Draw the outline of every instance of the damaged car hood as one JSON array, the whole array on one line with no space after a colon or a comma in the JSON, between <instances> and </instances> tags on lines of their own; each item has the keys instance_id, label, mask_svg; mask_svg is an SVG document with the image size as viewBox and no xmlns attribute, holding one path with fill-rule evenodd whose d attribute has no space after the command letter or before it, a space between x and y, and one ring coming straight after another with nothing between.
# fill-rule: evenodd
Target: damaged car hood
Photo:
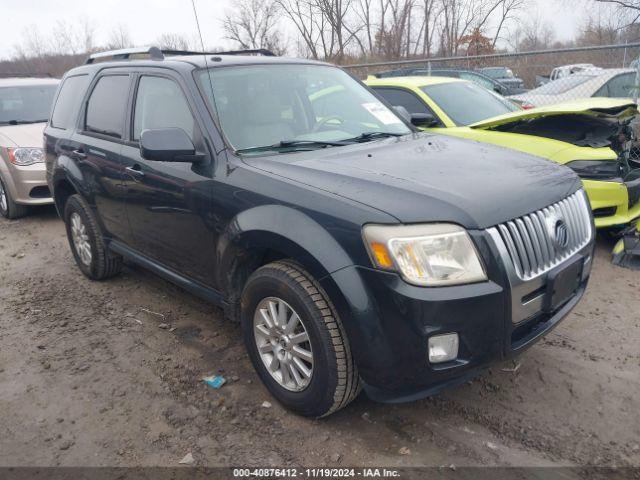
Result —
<instances>
[{"instance_id":1,"label":"damaged car hood","mask_svg":"<svg viewBox=\"0 0 640 480\"><path fill-rule=\"evenodd\" d=\"M570 143L577 146L598 148L610 146L616 142L616 135L621 132L621 127L630 122L638 113L637 105L628 99L589 98L556 105L518 111L495 117L470 125L469 128L480 130L487 130L538 136Z\"/></svg>"},{"instance_id":2,"label":"damaged car hood","mask_svg":"<svg viewBox=\"0 0 640 480\"><path fill-rule=\"evenodd\" d=\"M494 117L469 125L470 128L485 129L489 129L500 126L521 121L560 115L583 115L596 117L606 119L623 119L634 116L638 113L637 106L632 100L624 99L594 98L587 98L578 100L525 110L517 111Z\"/></svg>"},{"instance_id":3,"label":"damaged car hood","mask_svg":"<svg viewBox=\"0 0 640 480\"><path fill-rule=\"evenodd\" d=\"M388 213L404 223L433 222L453 222L472 229L486 228L543 208L568 196L580 187L578 177L569 169L546 160L502 148L446 136L423 134L415 134L407 136L354 145L302 152L255 157L245 156L242 160L249 165L282 177L347 198Z\"/></svg>"}]
</instances>

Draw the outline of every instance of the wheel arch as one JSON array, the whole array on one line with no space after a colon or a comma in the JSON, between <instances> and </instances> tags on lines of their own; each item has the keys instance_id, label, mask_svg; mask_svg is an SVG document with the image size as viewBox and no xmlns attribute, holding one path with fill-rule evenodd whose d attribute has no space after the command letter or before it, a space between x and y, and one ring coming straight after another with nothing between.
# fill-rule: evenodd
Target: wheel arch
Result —
<instances>
[{"instance_id":1,"label":"wheel arch","mask_svg":"<svg viewBox=\"0 0 640 480\"><path fill-rule=\"evenodd\" d=\"M64 207L69 197L75 194L81 194L87 201L90 198L87 190L81 187L86 184L83 173L73 160L66 156L62 155L56 160L50 183L52 194L56 208L60 216L64 219Z\"/></svg>"},{"instance_id":2,"label":"wheel arch","mask_svg":"<svg viewBox=\"0 0 640 480\"><path fill-rule=\"evenodd\" d=\"M289 207L274 205L256 207L243 212L231 221L225 232L220 236L217 247L217 256L219 263L217 283L228 299L230 309L229 316L234 319L238 318L240 296L247 279L257 268L277 260L289 259L299 264L318 281L337 270L353 264L351 257L329 231L305 213Z\"/></svg>"}]
</instances>

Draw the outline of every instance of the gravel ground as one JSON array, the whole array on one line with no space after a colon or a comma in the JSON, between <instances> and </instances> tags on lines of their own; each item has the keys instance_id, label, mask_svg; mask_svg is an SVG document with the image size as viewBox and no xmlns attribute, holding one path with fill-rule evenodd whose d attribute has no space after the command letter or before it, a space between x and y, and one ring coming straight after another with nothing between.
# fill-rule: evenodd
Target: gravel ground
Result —
<instances>
[{"instance_id":1,"label":"gravel ground","mask_svg":"<svg viewBox=\"0 0 640 480\"><path fill-rule=\"evenodd\" d=\"M499 364L468 384L422 401L400 405L377 405L361 395L350 407L322 421L307 420L288 413L271 398L254 373L243 347L239 327L223 319L219 310L141 269L128 267L120 277L97 284L86 279L73 264L62 223L52 209L45 208L20 221L0 220L0 433L0 466L175 466L190 451L197 465L216 466L420 466L481 465L554 466L563 465L640 466L640 273L613 267L609 262L610 244L600 239L590 287L584 300L558 328L519 358L516 363ZM199 381L202 376L218 372L229 380L220 390L213 390Z\"/></svg>"}]
</instances>

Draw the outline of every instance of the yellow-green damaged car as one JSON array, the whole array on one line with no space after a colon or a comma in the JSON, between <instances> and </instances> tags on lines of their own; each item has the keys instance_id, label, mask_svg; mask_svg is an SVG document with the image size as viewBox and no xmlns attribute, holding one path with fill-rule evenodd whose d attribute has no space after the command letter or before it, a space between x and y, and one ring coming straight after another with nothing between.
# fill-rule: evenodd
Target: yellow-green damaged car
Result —
<instances>
[{"instance_id":1,"label":"yellow-green damaged car","mask_svg":"<svg viewBox=\"0 0 640 480\"><path fill-rule=\"evenodd\" d=\"M636 105L629 99L590 98L557 105L525 110L506 99L473 83L463 80L440 77L407 77L377 78L369 77L365 83L393 106L406 109L414 125L424 130L488 143L536 155L570 167L581 177L592 206L597 228L620 228L640 217L640 163L629 158L629 152L634 134L630 124L638 113Z\"/></svg>"}]
</instances>

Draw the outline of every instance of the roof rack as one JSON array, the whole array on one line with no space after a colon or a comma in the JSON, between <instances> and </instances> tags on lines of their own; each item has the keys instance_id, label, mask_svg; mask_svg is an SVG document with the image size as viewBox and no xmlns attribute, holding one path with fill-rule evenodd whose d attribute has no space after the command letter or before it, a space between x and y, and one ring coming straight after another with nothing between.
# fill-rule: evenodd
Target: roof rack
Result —
<instances>
[{"instance_id":1,"label":"roof rack","mask_svg":"<svg viewBox=\"0 0 640 480\"><path fill-rule=\"evenodd\" d=\"M273 52L267 49L247 49L227 51L207 52L198 51L178 50L168 50L162 49L162 53L167 56L194 55L253 55L272 56L276 56Z\"/></svg>"},{"instance_id":2,"label":"roof rack","mask_svg":"<svg viewBox=\"0 0 640 480\"><path fill-rule=\"evenodd\" d=\"M197 51L177 50L161 49L152 45L151 47L139 47L108 51L91 54L87 59L85 64L91 64L101 60L128 60L135 55L148 55L151 60L164 60L166 56L206 55L252 55L277 56L268 49L250 49L229 51L217 52L207 52Z\"/></svg>"},{"instance_id":3,"label":"roof rack","mask_svg":"<svg viewBox=\"0 0 640 480\"><path fill-rule=\"evenodd\" d=\"M128 60L133 55L148 55L153 60L164 60L164 55L158 47L150 46L152 47L142 47L130 48L108 51L91 54L87 59L85 64L90 64L95 63L96 60Z\"/></svg>"},{"instance_id":4,"label":"roof rack","mask_svg":"<svg viewBox=\"0 0 640 480\"><path fill-rule=\"evenodd\" d=\"M237 50L218 52L212 53L215 55L252 55L273 56L277 55L271 51L267 49L243 49L241 50Z\"/></svg>"}]
</instances>

